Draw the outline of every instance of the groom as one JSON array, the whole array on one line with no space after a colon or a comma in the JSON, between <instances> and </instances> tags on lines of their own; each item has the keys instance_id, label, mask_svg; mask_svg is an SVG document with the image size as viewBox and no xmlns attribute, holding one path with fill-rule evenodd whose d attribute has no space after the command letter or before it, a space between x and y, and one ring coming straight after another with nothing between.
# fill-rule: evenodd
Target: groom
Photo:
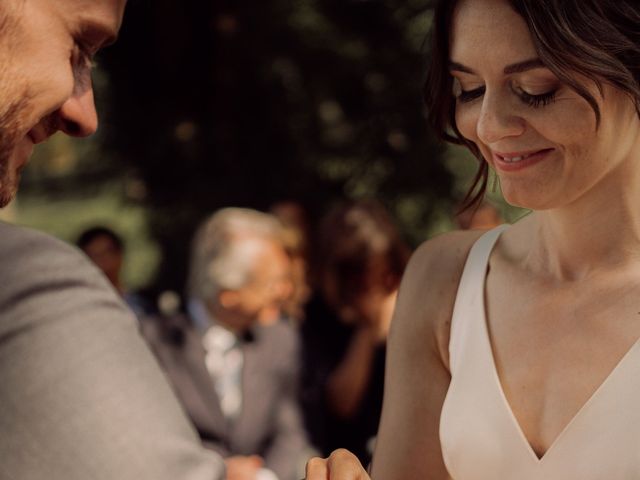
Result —
<instances>
[{"instance_id":1,"label":"groom","mask_svg":"<svg viewBox=\"0 0 640 480\"><path fill-rule=\"evenodd\" d=\"M38 232L0 223L0 458L0 480L34 479L67 480L219 480L225 473L220 457L203 449L156 364L137 332L136 321L101 274L77 250ZM88 136L98 128L91 81L91 59L98 50L116 39L127 0L1 0L0 5L0 206L10 203L17 190L21 171L36 144L44 141L57 131L74 136Z\"/></svg>"}]
</instances>

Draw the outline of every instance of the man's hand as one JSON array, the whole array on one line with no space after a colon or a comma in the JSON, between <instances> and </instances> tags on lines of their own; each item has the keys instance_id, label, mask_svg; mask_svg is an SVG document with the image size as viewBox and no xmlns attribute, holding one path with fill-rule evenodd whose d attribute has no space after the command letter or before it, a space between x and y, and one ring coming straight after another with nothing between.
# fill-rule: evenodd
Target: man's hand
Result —
<instances>
[{"instance_id":1,"label":"man's hand","mask_svg":"<svg viewBox=\"0 0 640 480\"><path fill-rule=\"evenodd\" d=\"M227 472L225 480L255 480L257 473L264 463L262 458L254 455L255 456L234 456L226 458L225 461Z\"/></svg>"},{"instance_id":2,"label":"man's hand","mask_svg":"<svg viewBox=\"0 0 640 480\"><path fill-rule=\"evenodd\" d=\"M327 459L315 458L308 461L306 468L306 480L370 480L369 476L355 455L344 449L337 449Z\"/></svg>"}]
</instances>

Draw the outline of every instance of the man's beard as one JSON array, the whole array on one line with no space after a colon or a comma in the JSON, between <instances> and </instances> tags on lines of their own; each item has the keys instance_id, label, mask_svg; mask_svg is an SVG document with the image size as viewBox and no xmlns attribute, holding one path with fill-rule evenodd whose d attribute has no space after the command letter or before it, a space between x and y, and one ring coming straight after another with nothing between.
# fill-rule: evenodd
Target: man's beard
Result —
<instances>
[{"instance_id":1,"label":"man's beard","mask_svg":"<svg viewBox=\"0 0 640 480\"><path fill-rule=\"evenodd\" d=\"M25 128L22 121L28 108L28 102L24 92L17 100L12 99L5 103L8 99L3 98L4 92L0 92L0 208L6 206L15 197L20 179L20 170L15 168L11 164L11 157L16 154L17 147L24 134ZM2 79L0 79L0 89L2 86Z\"/></svg>"},{"instance_id":2,"label":"man's beard","mask_svg":"<svg viewBox=\"0 0 640 480\"><path fill-rule=\"evenodd\" d=\"M11 157L16 154L19 143L28 130L26 123L31 106L28 91L28 81L19 74L12 66L13 62L14 47L17 41L14 36L19 27L18 17L23 5L22 2L10 3L0 6L0 208L6 206L15 196L20 178L20 172L11 165Z\"/></svg>"}]
</instances>

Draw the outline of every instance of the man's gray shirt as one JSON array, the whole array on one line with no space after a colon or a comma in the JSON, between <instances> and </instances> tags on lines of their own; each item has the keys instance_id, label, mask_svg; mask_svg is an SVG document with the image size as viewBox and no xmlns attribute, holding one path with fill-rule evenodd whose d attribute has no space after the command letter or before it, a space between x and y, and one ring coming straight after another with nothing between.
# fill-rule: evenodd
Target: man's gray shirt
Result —
<instances>
[{"instance_id":1,"label":"man's gray shirt","mask_svg":"<svg viewBox=\"0 0 640 480\"><path fill-rule=\"evenodd\" d=\"M193 428L188 422L158 366L139 334L136 320L98 270L74 248L39 232L0 223L0 480L210 480L223 478L223 461L216 455L203 449Z\"/></svg>"}]
</instances>

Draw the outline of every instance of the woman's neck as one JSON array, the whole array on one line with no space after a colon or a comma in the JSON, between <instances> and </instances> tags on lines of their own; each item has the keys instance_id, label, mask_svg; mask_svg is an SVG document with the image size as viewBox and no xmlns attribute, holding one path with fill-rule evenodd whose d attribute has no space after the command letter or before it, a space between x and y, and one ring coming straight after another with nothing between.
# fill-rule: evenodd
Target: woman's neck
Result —
<instances>
[{"instance_id":1,"label":"woman's neck","mask_svg":"<svg viewBox=\"0 0 640 480\"><path fill-rule=\"evenodd\" d=\"M576 280L584 278L597 271L605 271L612 268L618 269L640 262L640 168L636 168L637 172L627 172L602 180L597 186L575 201L559 208L535 212L522 221L523 225L520 241L528 247L525 256L525 265L545 273L560 280Z\"/></svg>"}]
</instances>

